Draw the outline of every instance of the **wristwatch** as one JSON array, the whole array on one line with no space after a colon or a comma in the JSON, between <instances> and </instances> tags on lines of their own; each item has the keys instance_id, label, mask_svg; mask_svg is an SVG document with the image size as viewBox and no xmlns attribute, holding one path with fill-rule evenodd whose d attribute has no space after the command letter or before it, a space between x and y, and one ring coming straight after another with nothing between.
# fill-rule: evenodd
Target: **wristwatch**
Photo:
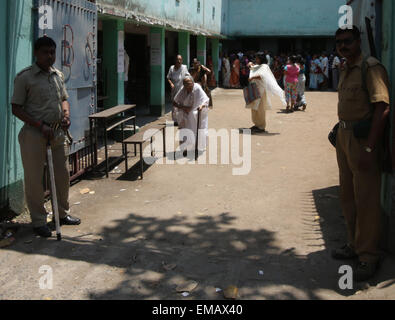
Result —
<instances>
[{"instance_id":1,"label":"wristwatch","mask_svg":"<svg viewBox=\"0 0 395 320\"><path fill-rule=\"evenodd\" d=\"M373 151L372 148L371 148L367 146L365 146L364 149L366 152L371 153Z\"/></svg>"}]
</instances>

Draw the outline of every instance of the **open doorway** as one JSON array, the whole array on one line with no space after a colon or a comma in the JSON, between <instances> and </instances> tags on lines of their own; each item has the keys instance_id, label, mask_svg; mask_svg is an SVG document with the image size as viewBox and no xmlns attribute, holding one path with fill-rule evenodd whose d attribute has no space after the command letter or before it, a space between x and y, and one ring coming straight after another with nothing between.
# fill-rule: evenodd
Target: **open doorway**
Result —
<instances>
[{"instance_id":1,"label":"open doorway","mask_svg":"<svg viewBox=\"0 0 395 320\"><path fill-rule=\"evenodd\" d=\"M125 49L129 57L128 85L125 94L130 102L137 105L137 107L148 106L149 104L149 89L150 85L149 76L149 62L147 52L147 35L135 34L125 33Z\"/></svg>"}]
</instances>

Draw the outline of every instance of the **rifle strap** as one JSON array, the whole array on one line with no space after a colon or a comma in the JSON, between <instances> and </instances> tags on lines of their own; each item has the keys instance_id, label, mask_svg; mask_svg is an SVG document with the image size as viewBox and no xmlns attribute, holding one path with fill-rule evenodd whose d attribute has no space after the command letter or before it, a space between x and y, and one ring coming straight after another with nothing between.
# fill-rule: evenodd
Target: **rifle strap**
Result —
<instances>
[{"instance_id":1,"label":"rifle strap","mask_svg":"<svg viewBox=\"0 0 395 320\"><path fill-rule=\"evenodd\" d=\"M367 95L368 99L370 99L369 90L368 92L367 83L367 75L369 66L367 61L369 57L367 56L366 56L363 58L361 70L362 76L362 88L365 92ZM373 116L374 109L373 105L369 102L370 110Z\"/></svg>"}]
</instances>

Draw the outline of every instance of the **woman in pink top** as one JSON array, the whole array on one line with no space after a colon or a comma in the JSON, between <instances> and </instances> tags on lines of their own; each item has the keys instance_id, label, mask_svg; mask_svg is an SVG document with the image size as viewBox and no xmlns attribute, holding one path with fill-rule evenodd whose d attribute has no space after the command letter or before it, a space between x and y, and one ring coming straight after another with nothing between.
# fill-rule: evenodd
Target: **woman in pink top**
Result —
<instances>
[{"instance_id":1,"label":"woman in pink top","mask_svg":"<svg viewBox=\"0 0 395 320\"><path fill-rule=\"evenodd\" d=\"M286 97L287 105L286 112L292 112L297 100L297 90L298 78L300 69L296 64L296 56L291 56L289 60L290 63L285 67L285 71L286 93Z\"/></svg>"}]
</instances>

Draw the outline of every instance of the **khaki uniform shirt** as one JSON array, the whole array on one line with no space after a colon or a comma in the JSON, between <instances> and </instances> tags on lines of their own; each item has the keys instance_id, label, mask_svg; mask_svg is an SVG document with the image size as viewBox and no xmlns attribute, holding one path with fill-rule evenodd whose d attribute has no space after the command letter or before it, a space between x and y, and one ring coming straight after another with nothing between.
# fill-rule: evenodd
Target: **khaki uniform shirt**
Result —
<instances>
[{"instance_id":1,"label":"khaki uniform shirt","mask_svg":"<svg viewBox=\"0 0 395 320\"><path fill-rule=\"evenodd\" d=\"M370 57L367 59L368 69L366 77L366 84L369 94L363 89L362 78L362 67L363 57L361 55L354 65L346 65L344 69L341 71L338 90L339 95L338 114L340 120L349 121L358 121L363 119L367 119L373 116L370 104L382 102L389 104L389 82L388 75L385 68L377 59Z\"/></svg>"},{"instance_id":2,"label":"khaki uniform shirt","mask_svg":"<svg viewBox=\"0 0 395 320\"><path fill-rule=\"evenodd\" d=\"M64 74L52 66L48 73L39 68L36 63L35 64L21 71L16 77L14 83L14 93L12 99L12 104L21 105L27 114L37 121L44 121L50 124L61 121L63 116L62 111L62 102L68 99L68 96L64 82Z\"/></svg>"}]
</instances>

